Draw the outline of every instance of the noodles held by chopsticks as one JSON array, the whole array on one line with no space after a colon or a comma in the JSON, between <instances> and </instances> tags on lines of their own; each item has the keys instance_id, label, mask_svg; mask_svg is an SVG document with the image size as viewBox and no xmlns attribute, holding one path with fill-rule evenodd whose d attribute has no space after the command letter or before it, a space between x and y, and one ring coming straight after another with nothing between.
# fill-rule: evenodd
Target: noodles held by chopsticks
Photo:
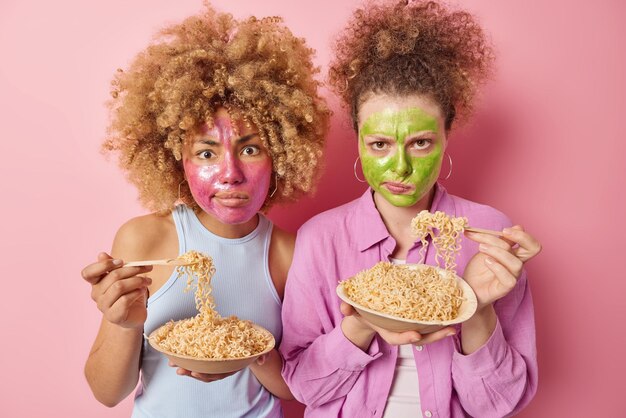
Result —
<instances>
[{"instance_id":1,"label":"noodles held by chopsticks","mask_svg":"<svg viewBox=\"0 0 626 418\"><path fill-rule=\"evenodd\" d=\"M430 236L433 244L436 250L436 261L438 266L440 266L440 261L443 260L445 270L451 271L455 271L456 265L456 256L461 248L460 242L463 231L468 222L466 217L449 217L446 213L439 211L432 213L426 210L422 210L411 222L412 232L422 244L420 251L421 258L421 262L425 262L425 254L428 243L427 237Z\"/></svg>"}]
</instances>

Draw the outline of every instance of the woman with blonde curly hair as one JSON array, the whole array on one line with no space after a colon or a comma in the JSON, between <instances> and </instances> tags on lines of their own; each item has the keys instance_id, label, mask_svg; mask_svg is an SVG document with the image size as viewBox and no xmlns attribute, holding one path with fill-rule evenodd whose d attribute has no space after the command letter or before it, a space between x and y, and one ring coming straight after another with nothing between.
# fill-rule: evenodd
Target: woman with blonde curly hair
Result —
<instances>
[{"instance_id":1,"label":"woman with blonde curly hair","mask_svg":"<svg viewBox=\"0 0 626 418\"><path fill-rule=\"evenodd\" d=\"M352 113L363 175L370 187L359 199L314 217L299 229L283 307L283 375L296 398L307 405L306 417L460 417L464 416L497 417L514 414L530 402L537 388L537 370L532 299L522 264L540 252L540 244L520 226L512 226L507 217L495 209L448 194L438 181L444 155L454 120L469 113L476 88L489 74L493 55L481 28L471 15L432 1L369 3L357 10L337 43L335 59L330 68L330 81ZM400 264L420 262L421 244L411 233L411 221L421 210L442 211L451 216L466 217L472 226L502 231L505 238L479 233L465 233L457 260L457 273L471 285L478 299L477 313L464 323L427 334L388 331L368 322L335 295L336 283L385 260ZM436 252L427 247L425 263L435 265Z\"/></svg>"},{"instance_id":2,"label":"woman with blonde curly hair","mask_svg":"<svg viewBox=\"0 0 626 418\"><path fill-rule=\"evenodd\" d=\"M161 31L155 41L135 58L128 70L119 70L112 83L111 122L104 150L118 155L120 165L138 189L141 201L155 213L131 219L118 230L110 255L101 252L96 262L86 267L81 274L92 286L92 296L103 315L101 325L85 367L86 378L97 400L112 407L129 395L142 376L135 398L133 417L241 417L282 417L279 399L293 397L280 374L282 360L277 350L234 375L208 375L173 367L143 338L165 322L192 317L197 313L192 292L184 293L185 281L177 279L172 267L124 267L124 261L173 258L191 249L212 255L217 272L212 284L216 308L223 317L234 315L253 321L271 331L278 342L281 338L281 302L294 244L294 236L275 227L261 212L277 202L292 201L312 190L320 164L329 111L318 95L311 50L276 18L235 20L230 14L217 13L207 4L207 11Z\"/></svg>"}]
</instances>

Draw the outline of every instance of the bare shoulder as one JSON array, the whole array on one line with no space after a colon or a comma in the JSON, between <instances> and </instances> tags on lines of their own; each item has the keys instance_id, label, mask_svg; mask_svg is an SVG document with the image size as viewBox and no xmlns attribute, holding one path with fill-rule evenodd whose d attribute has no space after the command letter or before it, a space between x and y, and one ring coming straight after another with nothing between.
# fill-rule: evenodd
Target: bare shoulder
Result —
<instances>
[{"instance_id":1,"label":"bare shoulder","mask_svg":"<svg viewBox=\"0 0 626 418\"><path fill-rule=\"evenodd\" d=\"M272 233L271 242L275 249L280 255L281 258L287 259L290 265L295 246L296 236L295 234L281 229L275 226L274 227Z\"/></svg>"},{"instance_id":2,"label":"bare shoulder","mask_svg":"<svg viewBox=\"0 0 626 418\"><path fill-rule=\"evenodd\" d=\"M287 276L293 257L294 252L296 235L290 232L286 231L274 226L271 237L269 253L269 269L275 287L282 300Z\"/></svg>"},{"instance_id":3,"label":"bare shoulder","mask_svg":"<svg viewBox=\"0 0 626 418\"><path fill-rule=\"evenodd\" d=\"M136 217L129 220L120 227L115 237L112 250L112 256L128 259L140 259L150 257L156 254L168 253L174 243L176 253L177 247L177 240L176 229L171 214L164 214L152 213L152 214Z\"/></svg>"}]
</instances>

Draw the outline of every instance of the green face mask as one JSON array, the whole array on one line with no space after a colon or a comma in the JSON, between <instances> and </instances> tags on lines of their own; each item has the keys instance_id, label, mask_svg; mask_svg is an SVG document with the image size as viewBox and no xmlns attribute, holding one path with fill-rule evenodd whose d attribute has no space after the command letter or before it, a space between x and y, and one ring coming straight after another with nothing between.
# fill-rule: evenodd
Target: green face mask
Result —
<instances>
[{"instance_id":1,"label":"green face mask","mask_svg":"<svg viewBox=\"0 0 626 418\"><path fill-rule=\"evenodd\" d=\"M426 196L437 180L442 160L442 135L436 118L418 108L409 108L397 111L389 109L370 115L364 122L359 132L359 152L365 177L368 183L375 192L379 193L394 206L407 207L413 206Z\"/></svg>"}]
</instances>

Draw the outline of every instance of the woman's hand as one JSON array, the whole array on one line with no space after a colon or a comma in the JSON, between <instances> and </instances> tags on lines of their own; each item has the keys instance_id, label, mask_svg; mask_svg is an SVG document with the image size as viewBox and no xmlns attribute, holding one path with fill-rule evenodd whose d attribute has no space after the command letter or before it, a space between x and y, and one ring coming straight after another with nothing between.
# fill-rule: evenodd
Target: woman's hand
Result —
<instances>
[{"instance_id":1,"label":"woman's hand","mask_svg":"<svg viewBox=\"0 0 626 418\"><path fill-rule=\"evenodd\" d=\"M227 373L217 374L207 374L203 373L195 372L179 367L171 361L167 364L171 367L177 367L176 373L181 376L188 376L207 383L215 381L221 380L234 374L238 372L236 371ZM255 365L261 366L265 363L266 355L263 355L258 357L255 361Z\"/></svg>"},{"instance_id":2,"label":"woman's hand","mask_svg":"<svg viewBox=\"0 0 626 418\"><path fill-rule=\"evenodd\" d=\"M121 260L115 260L106 253L99 253L97 262L89 265L82 270L82 277L92 285L91 296L107 321L125 328L142 329L147 316L146 302L147 298L147 288L151 282L150 278L138 275L152 270L152 266L132 267L122 267L123 263Z\"/></svg>"},{"instance_id":3,"label":"woman's hand","mask_svg":"<svg viewBox=\"0 0 626 418\"><path fill-rule=\"evenodd\" d=\"M188 376L194 378L203 382L211 382L224 379L238 372L236 371L227 373L219 374L208 374L196 372L193 372L183 368L181 368L171 361L167 364L171 367L178 367L177 370L176 373L181 376ZM262 355L257 358L251 367L254 367L254 365L262 366L265 362L267 358L267 355Z\"/></svg>"},{"instance_id":4,"label":"woman's hand","mask_svg":"<svg viewBox=\"0 0 626 418\"><path fill-rule=\"evenodd\" d=\"M346 317L342 326L344 333L348 339L365 351L368 348L374 333L378 333L386 342L392 345L402 345L406 344L423 345L438 341L446 337L454 335L456 332L453 327L445 327L432 333L422 334L415 331L397 332L386 330L375 325L368 321L356 312L352 306L342 301L340 310Z\"/></svg>"},{"instance_id":5,"label":"woman's hand","mask_svg":"<svg viewBox=\"0 0 626 418\"><path fill-rule=\"evenodd\" d=\"M464 232L468 238L480 244L478 253L469 261L464 273L464 279L473 289L477 297L479 311L509 293L515 286L522 272L523 264L541 251L541 245L535 238L523 230L520 225L503 229L504 238L482 233Z\"/></svg>"},{"instance_id":6,"label":"woman's hand","mask_svg":"<svg viewBox=\"0 0 626 418\"><path fill-rule=\"evenodd\" d=\"M238 372L236 371L227 373L217 374L208 374L190 371L186 369L179 367L171 361L167 364L171 367L177 367L176 373L181 376L188 376L203 382L208 383L216 381L221 380L234 374Z\"/></svg>"}]
</instances>

